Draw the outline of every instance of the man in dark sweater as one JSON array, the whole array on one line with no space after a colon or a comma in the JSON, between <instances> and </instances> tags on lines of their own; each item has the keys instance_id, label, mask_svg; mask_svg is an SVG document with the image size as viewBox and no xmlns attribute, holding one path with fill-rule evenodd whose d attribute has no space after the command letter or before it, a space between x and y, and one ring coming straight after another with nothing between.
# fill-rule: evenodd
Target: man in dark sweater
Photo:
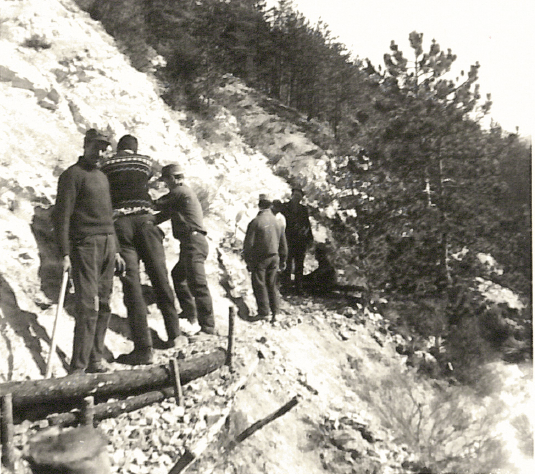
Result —
<instances>
[{"instance_id":1,"label":"man in dark sweater","mask_svg":"<svg viewBox=\"0 0 535 474\"><path fill-rule=\"evenodd\" d=\"M52 217L57 240L63 261L63 271L71 271L75 290L75 323L72 356L69 373L95 372L105 372L107 368L103 360L104 340L111 312L109 302L112 290L116 256L116 239L114 229L108 179L98 168L102 152L106 150L110 143L106 136L94 129L89 129L85 135L83 156L79 157L78 162L64 171L59 177L56 202ZM116 260L122 264L120 257Z\"/></svg>"},{"instance_id":2,"label":"man in dark sweater","mask_svg":"<svg viewBox=\"0 0 535 474\"><path fill-rule=\"evenodd\" d=\"M284 288L290 289L292 271L293 269L294 277L295 290L299 295L302 291L302 286L304 263L307 249L313 242L313 236L307 208L301 204L304 195L302 190L298 188L294 188L289 202L283 203L281 212L286 219L286 228L285 232L288 246L288 258L286 270L282 273L282 284Z\"/></svg>"},{"instance_id":3,"label":"man in dark sweater","mask_svg":"<svg viewBox=\"0 0 535 474\"><path fill-rule=\"evenodd\" d=\"M154 222L155 208L148 191L148 184L156 166L150 157L138 154L138 141L133 135L125 135L118 142L116 155L102 163L102 170L107 176L110 183L111 196L115 221L115 227L120 246L120 252L126 263L126 270L121 279L123 285L124 301L127 311L128 320L132 333L134 349L131 353L119 355L117 362L132 365L150 364L153 360L153 344L147 319L148 309L143 296L140 275L139 260L143 261L145 269L154 290L157 305L162 314L168 338L167 347L178 347L187 343L187 339L181 335L178 317L174 301L174 295L169 281L163 244L163 234Z\"/></svg>"},{"instance_id":4,"label":"man in dark sweater","mask_svg":"<svg viewBox=\"0 0 535 474\"><path fill-rule=\"evenodd\" d=\"M157 225L171 218L173 236L180 241L180 253L179 260L171 272L174 288L184 316L192 323L197 319L203 334L215 334L215 324L211 294L208 287L204 264L208 254L208 242L206 238L207 233L203 225L203 213L201 205L194 191L184 183L184 172L178 164L171 164L163 167L160 178L169 189L169 193L156 201L156 205L160 213L155 216Z\"/></svg>"},{"instance_id":5,"label":"man in dark sweater","mask_svg":"<svg viewBox=\"0 0 535 474\"><path fill-rule=\"evenodd\" d=\"M275 322L279 310L280 300L277 287L277 273L279 269L284 270L287 254L287 246L285 234L282 226L271 211L271 202L265 194L261 194L259 198L259 214L249 223L244 241L244 258L251 275L253 291L257 304L259 318L267 318L271 312L273 322Z\"/></svg>"}]
</instances>

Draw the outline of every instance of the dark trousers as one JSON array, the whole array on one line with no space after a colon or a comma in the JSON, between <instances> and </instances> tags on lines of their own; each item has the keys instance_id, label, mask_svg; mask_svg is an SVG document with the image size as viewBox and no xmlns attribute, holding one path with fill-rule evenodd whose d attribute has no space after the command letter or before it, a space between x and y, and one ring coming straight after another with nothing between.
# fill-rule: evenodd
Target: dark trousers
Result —
<instances>
[{"instance_id":1,"label":"dark trousers","mask_svg":"<svg viewBox=\"0 0 535 474\"><path fill-rule=\"evenodd\" d=\"M258 311L258 316L263 317L267 316L271 313L273 315L277 315L279 311L280 301L277 285L277 274L279 266L279 255L273 255L254 263L251 267L251 276L253 291L257 303Z\"/></svg>"},{"instance_id":2,"label":"dark trousers","mask_svg":"<svg viewBox=\"0 0 535 474\"><path fill-rule=\"evenodd\" d=\"M126 264L126 274L121 279L123 285L124 301L127 311L127 315L132 334L135 349L144 349L152 347L152 343L147 318L148 311L146 302L143 297L140 275L139 262L143 261L146 272L151 282L155 295L157 305L163 317L166 330L169 339L173 339L180 335L179 323L174 301L174 294L170 284L166 265L162 231L154 224L152 216L146 214L121 216L115 222L116 233L120 244L120 252Z\"/></svg>"},{"instance_id":3,"label":"dark trousers","mask_svg":"<svg viewBox=\"0 0 535 474\"><path fill-rule=\"evenodd\" d=\"M215 325L212 298L208 287L204 264L208 254L208 243L206 238L202 233L195 232L180 238L180 253L179 260L171 272L173 282L176 294L182 310L182 316L191 321L197 319L202 329L214 329Z\"/></svg>"},{"instance_id":4,"label":"dark trousers","mask_svg":"<svg viewBox=\"0 0 535 474\"><path fill-rule=\"evenodd\" d=\"M115 262L115 240L113 235L93 235L73 243L71 252L72 274L75 291L75 323L73 345L73 353L70 366L71 370L87 368L90 363L97 363L101 361L104 350L104 340L111 313L109 300L112 291Z\"/></svg>"},{"instance_id":5,"label":"dark trousers","mask_svg":"<svg viewBox=\"0 0 535 474\"><path fill-rule=\"evenodd\" d=\"M292 268L293 268L295 283L296 290L302 290L302 286L304 266L304 262L306 254L306 247L300 246L288 245L288 252L286 268L282 275L282 283L284 287L289 287L291 282Z\"/></svg>"}]
</instances>

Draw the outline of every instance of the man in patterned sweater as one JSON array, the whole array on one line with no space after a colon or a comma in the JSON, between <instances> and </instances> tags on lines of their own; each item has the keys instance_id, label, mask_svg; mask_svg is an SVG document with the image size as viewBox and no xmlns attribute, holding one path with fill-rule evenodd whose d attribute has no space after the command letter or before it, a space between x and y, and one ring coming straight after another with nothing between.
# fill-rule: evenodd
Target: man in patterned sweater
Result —
<instances>
[{"instance_id":1,"label":"man in patterned sweater","mask_svg":"<svg viewBox=\"0 0 535 474\"><path fill-rule=\"evenodd\" d=\"M138 260L142 260L155 293L156 303L163 316L166 330L168 336L167 347L179 347L187 342L187 338L181 335L178 316L174 302L174 294L169 281L163 244L163 234L154 222L154 206L148 191L148 184L155 168L154 162L150 157L137 154L138 142L133 135L125 135L118 142L116 155L106 161L102 166L102 170L107 176L110 183L111 196L115 221L115 228L120 246L120 252L126 264L126 272L121 278L127 315L133 338L134 349L131 353L119 355L117 362L132 365L150 364L153 360L153 345L147 319L148 309L143 297Z\"/></svg>"}]
</instances>

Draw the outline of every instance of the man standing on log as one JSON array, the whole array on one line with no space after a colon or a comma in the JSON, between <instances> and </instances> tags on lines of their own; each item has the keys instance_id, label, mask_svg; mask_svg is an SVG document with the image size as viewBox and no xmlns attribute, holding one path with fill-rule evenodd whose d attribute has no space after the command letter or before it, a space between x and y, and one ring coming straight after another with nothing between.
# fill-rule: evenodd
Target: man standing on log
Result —
<instances>
[{"instance_id":1,"label":"man standing on log","mask_svg":"<svg viewBox=\"0 0 535 474\"><path fill-rule=\"evenodd\" d=\"M293 188L291 197L289 202L283 203L281 212L286 219L286 228L285 232L288 246L288 260L286 269L282 275L282 284L284 288L289 289L291 284L292 267L293 268L295 289L297 294L302 294L302 285L305 255L308 247L313 243L313 236L307 208L301 204L304 194L300 188Z\"/></svg>"},{"instance_id":2,"label":"man standing on log","mask_svg":"<svg viewBox=\"0 0 535 474\"><path fill-rule=\"evenodd\" d=\"M157 225L171 218L173 236L180 241L180 253L179 260L171 272L173 282L176 294L182 310L181 317L187 318L190 323L194 324L198 320L202 334L215 335L215 322L211 295L208 287L204 263L208 254L208 242L206 238L207 233L203 224L203 210L198 198L194 191L184 183L184 171L178 164L171 164L163 167L160 178L170 191L155 202L160 213L155 216Z\"/></svg>"},{"instance_id":3,"label":"man standing on log","mask_svg":"<svg viewBox=\"0 0 535 474\"><path fill-rule=\"evenodd\" d=\"M116 155L104 162L101 169L109 178L116 231L120 246L120 252L126 264L126 272L121 278L127 315L134 343L134 349L131 353L119 355L117 362L130 365L149 364L153 362L153 344L147 319L148 309L143 296L140 278L139 260L143 261L145 269L154 290L157 305L162 314L168 338L167 348L179 347L187 343L187 339L181 335L177 311L175 307L174 294L171 288L166 265L162 231L155 224L155 208L148 191L148 184L156 166L150 157L138 154L138 140L133 135L125 135L118 142Z\"/></svg>"},{"instance_id":4,"label":"man standing on log","mask_svg":"<svg viewBox=\"0 0 535 474\"><path fill-rule=\"evenodd\" d=\"M86 132L84 143L84 151L78 162L66 169L59 177L56 202L52 216L57 240L61 254L63 271L71 271L75 290L75 323L72 356L69 373L82 373L86 371L93 373L105 372L107 368L103 360L104 340L111 313L109 301L112 290L115 262L120 272L125 264L116 252L116 238L114 230L109 184L106 177L99 169L99 162L102 154L110 144L106 136L95 129L91 129Z\"/></svg>"},{"instance_id":5,"label":"man standing on log","mask_svg":"<svg viewBox=\"0 0 535 474\"><path fill-rule=\"evenodd\" d=\"M281 225L271 211L271 202L265 193L259 195L259 213L248 225L244 241L244 258L248 269L251 273L252 286L258 309L258 317L264 319L268 317L271 311L272 317L271 321L275 322L279 311L280 299L277 287L277 273L279 269L284 270L287 254L287 246L285 234Z\"/></svg>"}]
</instances>

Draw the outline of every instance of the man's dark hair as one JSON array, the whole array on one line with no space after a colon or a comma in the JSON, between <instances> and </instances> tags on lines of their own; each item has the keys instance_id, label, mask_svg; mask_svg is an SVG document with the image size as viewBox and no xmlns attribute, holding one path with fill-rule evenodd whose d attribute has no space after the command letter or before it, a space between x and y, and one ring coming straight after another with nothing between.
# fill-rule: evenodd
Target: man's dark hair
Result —
<instances>
[{"instance_id":1,"label":"man's dark hair","mask_svg":"<svg viewBox=\"0 0 535 474\"><path fill-rule=\"evenodd\" d=\"M271 207L271 201L267 200L259 200L259 208L262 209L267 209Z\"/></svg>"},{"instance_id":2,"label":"man's dark hair","mask_svg":"<svg viewBox=\"0 0 535 474\"><path fill-rule=\"evenodd\" d=\"M137 138L131 135L127 134L122 137L121 138L118 143L117 147L117 151L127 150L131 150L132 152L137 153L138 147L138 142Z\"/></svg>"}]
</instances>

